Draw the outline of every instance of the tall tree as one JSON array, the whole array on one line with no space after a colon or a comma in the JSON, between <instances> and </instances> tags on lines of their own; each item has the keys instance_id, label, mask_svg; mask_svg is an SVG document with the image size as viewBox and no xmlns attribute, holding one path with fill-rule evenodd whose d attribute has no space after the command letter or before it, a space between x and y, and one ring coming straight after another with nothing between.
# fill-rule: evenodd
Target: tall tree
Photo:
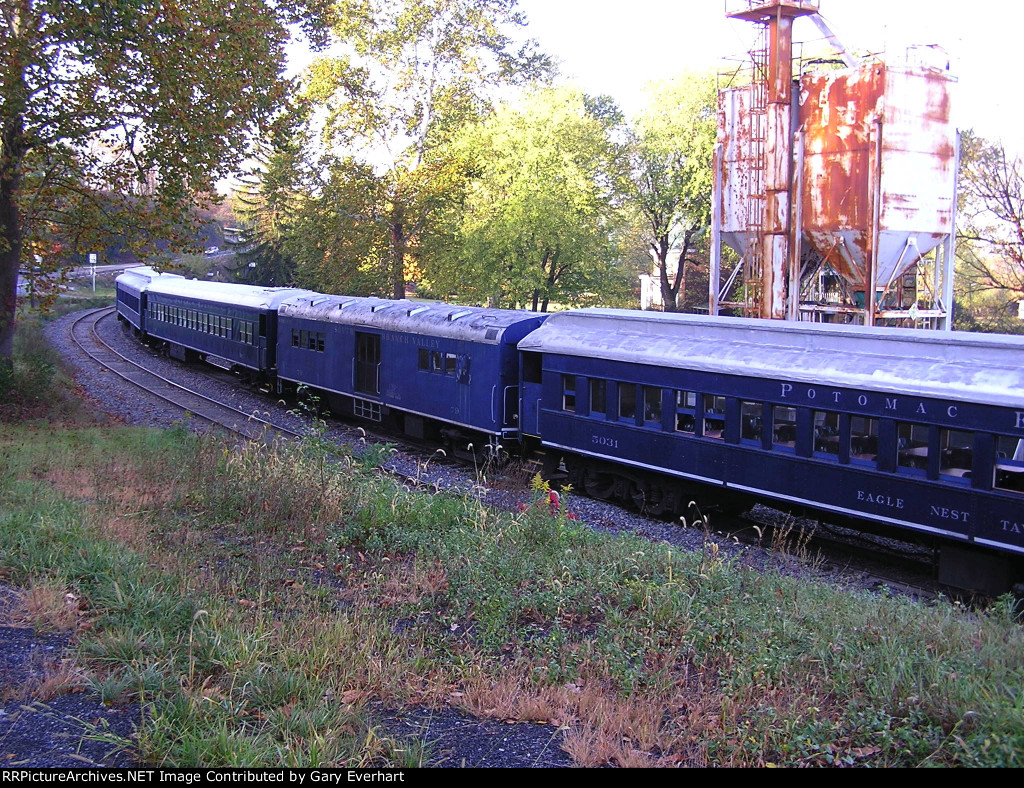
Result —
<instances>
[{"instance_id":1,"label":"tall tree","mask_svg":"<svg viewBox=\"0 0 1024 788\"><path fill-rule=\"evenodd\" d=\"M447 255L432 254L433 267L427 270L433 287L476 302L486 300L494 306L521 306L544 312L552 299L565 303L579 303L608 296L625 284L617 275L614 235L619 223L611 187L618 158L609 133L618 116L606 101L589 100L576 90L563 88L536 91L517 105L503 104L489 119L463 132L457 145L473 175L464 202L452 210L454 244Z\"/></svg>"},{"instance_id":2,"label":"tall tree","mask_svg":"<svg viewBox=\"0 0 1024 788\"><path fill-rule=\"evenodd\" d=\"M649 108L636 119L630 141L631 172L623 187L642 224L644 237L659 271L663 302L667 311L676 311L686 279L687 265L695 263L699 240L710 224L713 154L716 129L716 91L713 76L686 72L673 80L655 85L650 92ZM673 274L670 257L674 249L677 255Z\"/></svg>"},{"instance_id":3,"label":"tall tree","mask_svg":"<svg viewBox=\"0 0 1024 788\"><path fill-rule=\"evenodd\" d=\"M306 159L305 113L300 110L281 115L267 136L259 140L247 171L241 175L232 201L236 213L244 227L237 241L235 278L242 283L266 286L283 286L293 283L295 276L295 262L287 243L294 236L297 217L307 199L313 172Z\"/></svg>"},{"instance_id":4,"label":"tall tree","mask_svg":"<svg viewBox=\"0 0 1024 788\"><path fill-rule=\"evenodd\" d=\"M1014 299L1024 299L1024 165L1019 157L1008 153L1004 146L966 131L962 134L961 153L958 256L962 262L961 271L971 279L975 290L1005 290Z\"/></svg>"},{"instance_id":5,"label":"tall tree","mask_svg":"<svg viewBox=\"0 0 1024 788\"><path fill-rule=\"evenodd\" d=\"M389 252L387 264L393 297L404 297L408 252L423 242L422 234L433 211L448 200L454 174L441 147L454 131L483 108L488 89L533 78L551 69L547 58L537 53L532 42L517 46L510 33L525 24L513 0L340 0L334 33L346 52L339 56L322 59L311 68L308 96L327 107L326 134L346 168L353 160L371 167L378 184L373 192L380 196L371 215Z\"/></svg>"},{"instance_id":6,"label":"tall tree","mask_svg":"<svg viewBox=\"0 0 1024 788\"><path fill-rule=\"evenodd\" d=\"M282 73L289 23L324 18L327 0L287 0L277 3L246 0L7 0L0 5L0 206L0 361L9 360L12 350L18 266L27 262L53 263L71 253L94 250L114 232L138 250L160 237L185 242L195 221L189 211L198 196L213 193L215 181L231 171L244 154L245 132L270 118L287 89Z\"/></svg>"},{"instance_id":7,"label":"tall tree","mask_svg":"<svg viewBox=\"0 0 1024 788\"><path fill-rule=\"evenodd\" d=\"M352 159L332 160L329 166L322 169L323 177L311 190L295 214L292 230L284 245L295 262L295 284L312 289L352 295L376 295L388 292L389 282L387 262L389 255L387 240L380 232L380 224L375 213L384 197L381 193L382 184L367 165Z\"/></svg>"}]
</instances>

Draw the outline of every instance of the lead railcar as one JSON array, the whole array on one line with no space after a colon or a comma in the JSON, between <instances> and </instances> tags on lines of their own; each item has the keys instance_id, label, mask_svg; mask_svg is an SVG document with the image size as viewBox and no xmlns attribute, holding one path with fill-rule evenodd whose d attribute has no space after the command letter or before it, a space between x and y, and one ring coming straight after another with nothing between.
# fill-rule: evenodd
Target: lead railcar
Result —
<instances>
[{"instance_id":1,"label":"lead railcar","mask_svg":"<svg viewBox=\"0 0 1024 788\"><path fill-rule=\"evenodd\" d=\"M270 288L162 277L153 281L147 288L146 321L148 335L166 343L171 356L186 361L214 358L254 379L273 378L276 373L277 358L277 306L286 299L309 291L290 288Z\"/></svg>"},{"instance_id":2,"label":"lead railcar","mask_svg":"<svg viewBox=\"0 0 1024 788\"><path fill-rule=\"evenodd\" d=\"M593 496L631 501L653 512L685 512L691 500L718 501L727 508L744 508L756 498L770 498L787 509L823 513L827 519L915 532L940 544L940 578L954 586L1008 588L1024 554L1024 338L601 310L556 313L520 343L523 359L523 430L543 444L549 473L561 467L573 485Z\"/></svg>"},{"instance_id":3,"label":"lead railcar","mask_svg":"<svg viewBox=\"0 0 1024 788\"><path fill-rule=\"evenodd\" d=\"M116 294L116 309L119 320L131 326L135 334L142 337L146 335L145 319L148 290L153 282L161 278L184 279L179 275L166 273L162 273L149 266L140 266L126 270L116 278L115 286Z\"/></svg>"}]
</instances>

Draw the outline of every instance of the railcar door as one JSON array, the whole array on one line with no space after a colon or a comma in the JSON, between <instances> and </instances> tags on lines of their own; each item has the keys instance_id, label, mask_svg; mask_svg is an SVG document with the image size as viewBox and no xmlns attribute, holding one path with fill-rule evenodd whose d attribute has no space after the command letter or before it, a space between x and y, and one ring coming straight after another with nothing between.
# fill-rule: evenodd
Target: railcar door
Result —
<instances>
[{"instance_id":1,"label":"railcar door","mask_svg":"<svg viewBox=\"0 0 1024 788\"><path fill-rule=\"evenodd\" d=\"M354 388L356 392L376 396L380 396L381 386L380 374L381 356L381 336L376 334L356 332L356 356Z\"/></svg>"},{"instance_id":2,"label":"railcar door","mask_svg":"<svg viewBox=\"0 0 1024 788\"><path fill-rule=\"evenodd\" d=\"M522 382L520 389L522 396L520 411L520 428L521 434L540 437L540 405L542 394L542 357L541 353L523 352L521 356L521 368Z\"/></svg>"}]
</instances>

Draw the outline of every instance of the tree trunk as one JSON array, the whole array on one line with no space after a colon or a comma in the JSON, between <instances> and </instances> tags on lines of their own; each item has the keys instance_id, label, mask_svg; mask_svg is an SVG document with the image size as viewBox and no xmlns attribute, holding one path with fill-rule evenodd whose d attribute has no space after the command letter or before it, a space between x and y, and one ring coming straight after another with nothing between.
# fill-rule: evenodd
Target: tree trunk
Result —
<instances>
[{"instance_id":1,"label":"tree trunk","mask_svg":"<svg viewBox=\"0 0 1024 788\"><path fill-rule=\"evenodd\" d=\"M9 367L12 362L15 321L17 281L22 249L23 233L17 199L18 192L21 182L22 161L25 154L24 120L16 101L7 104L0 131L0 205L0 282L0 363ZM23 75L18 74L20 86L24 88Z\"/></svg>"},{"instance_id":2,"label":"tree trunk","mask_svg":"<svg viewBox=\"0 0 1024 788\"><path fill-rule=\"evenodd\" d=\"M394 299L400 300L405 298L404 259L406 248L406 239L404 227L404 213L401 207L395 206L390 224L391 236L391 248L392 254L391 275Z\"/></svg>"},{"instance_id":3,"label":"tree trunk","mask_svg":"<svg viewBox=\"0 0 1024 788\"><path fill-rule=\"evenodd\" d=\"M666 233L659 236L657 245L654 249L656 255L659 272L663 309L667 312L677 312L676 291L669 279L667 266L669 251L669 237Z\"/></svg>"},{"instance_id":4,"label":"tree trunk","mask_svg":"<svg viewBox=\"0 0 1024 788\"><path fill-rule=\"evenodd\" d=\"M686 268L686 253L689 246L690 232L687 230L677 263L677 268L674 286L675 294L675 302L678 309L685 310Z\"/></svg>"}]
</instances>

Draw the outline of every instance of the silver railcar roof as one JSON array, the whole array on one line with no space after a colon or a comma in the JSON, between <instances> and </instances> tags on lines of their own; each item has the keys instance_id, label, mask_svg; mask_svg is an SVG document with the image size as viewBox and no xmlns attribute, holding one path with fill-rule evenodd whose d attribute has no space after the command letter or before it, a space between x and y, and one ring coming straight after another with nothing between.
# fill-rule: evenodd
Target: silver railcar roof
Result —
<instances>
[{"instance_id":1,"label":"silver railcar roof","mask_svg":"<svg viewBox=\"0 0 1024 788\"><path fill-rule=\"evenodd\" d=\"M292 317L406 333L422 333L430 336L489 343L499 343L506 330L521 323L543 319L543 315L532 312L452 305L434 302L420 302L313 294L291 298L280 305L279 314L283 317Z\"/></svg>"},{"instance_id":2,"label":"silver railcar roof","mask_svg":"<svg viewBox=\"0 0 1024 788\"><path fill-rule=\"evenodd\" d=\"M161 278L152 283L148 289L149 295L167 295L198 299L212 303L258 309L276 309L282 301L300 294L308 294L312 291L295 288L253 286L233 283L208 282L199 280L179 278L168 280Z\"/></svg>"},{"instance_id":3,"label":"silver railcar roof","mask_svg":"<svg viewBox=\"0 0 1024 788\"><path fill-rule=\"evenodd\" d=\"M126 269L116 277L116 283L129 288L137 292L145 291L153 281L164 278L173 279L184 279L181 275L170 273L162 273L149 266L140 266Z\"/></svg>"},{"instance_id":4,"label":"silver railcar roof","mask_svg":"<svg viewBox=\"0 0 1024 788\"><path fill-rule=\"evenodd\" d=\"M524 350L735 375L779 379L803 383L1024 408L1024 337L909 329L877 328L600 309L556 313L518 344Z\"/></svg>"}]
</instances>

